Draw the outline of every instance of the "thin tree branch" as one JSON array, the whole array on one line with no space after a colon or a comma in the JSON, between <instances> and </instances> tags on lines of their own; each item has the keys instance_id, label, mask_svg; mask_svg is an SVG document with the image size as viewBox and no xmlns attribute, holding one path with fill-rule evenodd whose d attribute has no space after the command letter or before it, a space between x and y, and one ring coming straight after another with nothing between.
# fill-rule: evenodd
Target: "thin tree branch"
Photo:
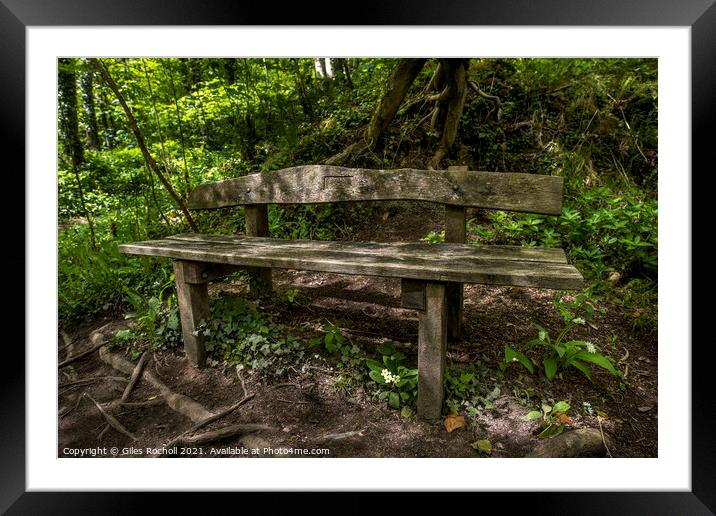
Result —
<instances>
[{"instance_id":1,"label":"thin tree branch","mask_svg":"<svg viewBox=\"0 0 716 516\"><path fill-rule=\"evenodd\" d=\"M141 151L146 161L150 168L154 172L173 198L184 215L193 232L198 232L198 229L191 215L182 200L162 172L158 164L150 154L147 148L142 135L132 111L126 102L117 85L112 78L103 62L99 59L92 57L91 62L97 68L105 82L114 93L123 108Z\"/></svg>"}]
</instances>

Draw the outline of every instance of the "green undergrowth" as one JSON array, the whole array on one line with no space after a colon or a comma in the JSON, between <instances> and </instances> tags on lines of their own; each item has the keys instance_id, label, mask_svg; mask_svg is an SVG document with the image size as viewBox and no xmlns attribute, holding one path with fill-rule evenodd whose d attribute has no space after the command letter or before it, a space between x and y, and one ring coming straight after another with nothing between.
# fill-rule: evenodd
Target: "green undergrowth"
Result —
<instances>
[{"instance_id":1,"label":"green undergrowth","mask_svg":"<svg viewBox=\"0 0 716 516\"><path fill-rule=\"evenodd\" d=\"M657 200L640 198L631 193L617 194L604 186L575 192L566 200L561 216L507 213L503 211L488 212L486 220L478 221L471 219L468 224L468 232L472 243L552 247L564 248L569 262L575 265L588 281L606 280L614 272L626 281L634 279L656 282L657 277L658 223Z\"/></svg>"},{"instance_id":2,"label":"green undergrowth","mask_svg":"<svg viewBox=\"0 0 716 516\"><path fill-rule=\"evenodd\" d=\"M98 240L97 248L93 249L90 243L87 226L83 224L77 224L58 232L58 316L61 324L75 323L105 313L110 313L130 305L125 289L129 288L147 295L156 292L166 281L170 274L171 263L154 259L137 259L121 253L117 250L117 246L121 241L109 235ZM98 225L97 230L102 231L102 225Z\"/></svg>"}]
</instances>

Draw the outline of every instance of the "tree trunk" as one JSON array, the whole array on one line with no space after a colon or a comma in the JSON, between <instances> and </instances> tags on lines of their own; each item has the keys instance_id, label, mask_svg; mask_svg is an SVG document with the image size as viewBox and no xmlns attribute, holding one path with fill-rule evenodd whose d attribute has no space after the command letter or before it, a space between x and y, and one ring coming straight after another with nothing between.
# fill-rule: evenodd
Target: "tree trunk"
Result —
<instances>
[{"instance_id":1,"label":"tree trunk","mask_svg":"<svg viewBox=\"0 0 716 516\"><path fill-rule=\"evenodd\" d=\"M350 71L348 70L347 61L345 58L331 58L331 62L334 78L338 82L343 84L350 89L353 89L353 84L350 75Z\"/></svg>"},{"instance_id":2,"label":"tree trunk","mask_svg":"<svg viewBox=\"0 0 716 516\"><path fill-rule=\"evenodd\" d=\"M401 59L391 75L380 105L374 113L364 136L367 143L371 147L375 145L393 119L410 87L415 79L422 69L427 59L423 58L416 59Z\"/></svg>"},{"instance_id":3,"label":"tree trunk","mask_svg":"<svg viewBox=\"0 0 716 516\"><path fill-rule=\"evenodd\" d=\"M174 199L193 231L198 232L198 229L194 221L184 203L163 174L158 164L150 154L146 146L142 135L135 118L132 112L104 64L99 59L91 58L92 64L98 69L107 85L112 89L126 114L131 128L134 134L139 147L148 165L155 173L170 194Z\"/></svg>"},{"instance_id":4,"label":"tree trunk","mask_svg":"<svg viewBox=\"0 0 716 516\"><path fill-rule=\"evenodd\" d=\"M379 105L375 111L368 126L364 132L363 140L349 146L341 152L326 160L325 164L332 165L341 164L348 161L353 157L368 149L375 147L385 130L392 121L413 82L422 69L427 59L423 58L405 58L400 60L390 77L383 96Z\"/></svg>"},{"instance_id":5,"label":"tree trunk","mask_svg":"<svg viewBox=\"0 0 716 516\"><path fill-rule=\"evenodd\" d=\"M58 73L58 86L60 117L60 126L64 153L70 160L71 165L76 168L83 162L83 149L79 134L78 107L77 102L76 79L76 73L72 59L64 58L59 60Z\"/></svg>"},{"instance_id":6,"label":"tree trunk","mask_svg":"<svg viewBox=\"0 0 716 516\"><path fill-rule=\"evenodd\" d=\"M299 94L299 99L304 113L309 119L313 119L314 113L306 82L302 72L300 60L298 59L290 59L294 66L295 73L297 78L297 83Z\"/></svg>"},{"instance_id":7,"label":"tree trunk","mask_svg":"<svg viewBox=\"0 0 716 516\"><path fill-rule=\"evenodd\" d=\"M343 64L343 71L347 85L350 89L354 89L354 86L351 75L351 70L348 59L343 59L342 66Z\"/></svg>"},{"instance_id":8,"label":"tree trunk","mask_svg":"<svg viewBox=\"0 0 716 516\"><path fill-rule=\"evenodd\" d=\"M89 148L96 151L100 148L94 97L93 78L93 72L89 65L88 59L82 59L85 66L82 72L80 82L86 124L87 142Z\"/></svg>"},{"instance_id":9,"label":"tree trunk","mask_svg":"<svg viewBox=\"0 0 716 516\"><path fill-rule=\"evenodd\" d=\"M109 149L114 149L114 125L112 121L111 114L109 113L110 105L106 95L104 91L100 91L99 97L100 105L100 120L102 127L102 133L105 145Z\"/></svg>"},{"instance_id":10,"label":"tree trunk","mask_svg":"<svg viewBox=\"0 0 716 516\"><path fill-rule=\"evenodd\" d=\"M178 102L177 91L175 85L173 71L171 61L162 61L165 65L165 69L168 73L175 107L175 112L177 117L177 121L180 138L184 170L184 198L188 198L190 190L190 186L188 166L186 157L185 146L185 138L184 136L182 114Z\"/></svg>"},{"instance_id":11,"label":"tree trunk","mask_svg":"<svg viewBox=\"0 0 716 516\"><path fill-rule=\"evenodd\" d=\"M469 59L455 58L453 59L439 59L439 64L424 91L423 95L433 88L437 89L437 93L412 102L407 108L428 102L434 102L434 108L417 125L431 118L431 126L439 135L437 147L427 168L438 169L442 161L446 157L456 138L468 88L467 71ZM400 59L390 77L383 96L368 125L363 134L363 139L348 146L344 150L324 162L329 165L338 165L347 163L363 152L375 147L394 118L414 81L422 69L427 59L423 58ZM346 64L344 59L340 64Z\"/></svg>"},{"instance_id":12,"label":"tree trunk","mask_svg":"<svg viewBox=\"0 0 716 516\"><path fill-rule=\"evenodd\" d=\"M224 71L225 76L228 84L233 85L236 81L236 58L226 58L222 60Z\"/></svg>"},{"instance_id":13,"label":"tree trunk","mask_svg":"<svg viewBox=\"0 0 716 516\"><path fill-rule=\"evenodd\" d=\"M93 249L97 249L93 222L92 217L87 208L84 198L84 191L79 170L84 158L83 147L79 135L78 108L77 101L76 74L73 59L61 58L58 63L58 74L59 122L65 156L69 157L71 167L74 173L77 184L80 207L87 222L90 235L90 242Z\"/></svg>"},{"instance_id":14,"label":"tree trunk","mask_svg":"<svg viewBox=\"0 0 716 516\"><path fill-rule=\"evenodd\" d=\"M466 73L467 60L462 59L440 59L443 79L445 80L445 95L441 94L439 101L441 105L436 107L442 122L442 128L441 137L436 151L431 160L430 167L438 170L441 161L447 154L455 140L464 105L467 90ZM443 112L445 116L440 116Z\"/></svg>"},{"instance_id":15,"label":"tree trunk","mask_svg":"<svg viewBox=\"0 0 716 516\"><path fill-rule=\"evenodd\" d=\"M326 60L325 58L317 58L316 61L318 65L317 70L319 73L320 78L324 78L328 77L328 73L327 69Z\"/></svg>"}]
</instances>

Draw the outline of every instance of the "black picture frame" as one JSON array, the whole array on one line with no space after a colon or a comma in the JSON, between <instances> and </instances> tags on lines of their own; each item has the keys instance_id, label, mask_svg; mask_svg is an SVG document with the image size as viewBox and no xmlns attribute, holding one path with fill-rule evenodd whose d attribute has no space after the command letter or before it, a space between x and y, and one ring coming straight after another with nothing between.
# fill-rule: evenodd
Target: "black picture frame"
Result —
<instances>
[{"instance_id":1,"label":"black picture frame","mask_svg":"<svg viewBox=\"0 0 716 516\"><path fill-rule=\"evenodd\" d=\"M713 0L600 0L561 0L482 2L450 1L406 3L371 0L354 5L345 15L352 25L429 25L640 26L691 26L692 116L692 180L713 170L709 129L716 119L713 93L716 89L716 7ZM216 0L173 2L129 0L122 2L103 0L0 0L0 104L2 156L19 158L8 181L15 179L14 191L26 193L24 177L18 171L24 169L25 128L25 30L27 26L202 25L343 25L335 10L313 8L303 3L251 3ZM475 493L470 496L484 508L496 502L503 506L506 494L511 509L521 506L538 513L567 514L712 514L716 509L716 440L711 436L714 420L709 360L692 359L692 491L686 492L512 493ZM8 337L3 344L3 369L0 396L0 511L9 514L122 514L152 507L131 492L75 493L25 492L25 374L24 331L20 330L20 339ZM8 239L16 244L15 254L6 260L6 271L25 268L25 225L12 218L4 227ZM177 506L187 510L194 501L182 493L169 493L160 501L165 511ZM371 503L357 498L341 507L328 507L333 512L365 512ZM692 324L705 320L708 303L701 303L692 295ZM692 236L708 234L697 230L703 218L695 215L704 204L692 203ZM15 307L24 307L24 285L9 291ZM709 341L701 342L693 335L691 345L691 357L700 357ZM254 513L280 513L274 496L271 505ZM692 271L696 270L702 255L692 252ZM242 492L243 503L262 499ZM222 496L212 494L214 507L221 507ZM689 342L659 344L689 347ZM411 502L419 505L422 499L416 493ZM25 195L12 195L23 200Z\"/></svg>"}]
</instances>

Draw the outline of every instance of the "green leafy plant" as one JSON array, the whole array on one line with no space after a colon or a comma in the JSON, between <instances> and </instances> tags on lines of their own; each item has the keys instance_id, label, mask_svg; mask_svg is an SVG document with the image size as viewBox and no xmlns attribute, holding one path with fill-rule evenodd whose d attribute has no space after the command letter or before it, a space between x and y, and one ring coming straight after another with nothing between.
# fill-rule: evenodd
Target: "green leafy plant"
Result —
<instances>
[{"instance_id":1,"label":"green leafy plant","mask_svg":"<svg viewBox=\"0 0 716 516\"><path fill-rule=\"evenodd\" d=\"M329 353L334 353L338 351L344 346L345 338L342 334L340 326L338 323L330 323L322 328L325 333L323 341L326 349Z\"/></svg>"},{"instance_id":2,"label":"green leafy plant","mask_svg":"<svg viewBox=\"0 0 716 516\"><path fill-rule=\"evenodd\" d=\"M434 231L430 231L427 235L421 238L420 240L431 244L439 243L443 243L445 240L445 230L438 233Z\"/></svg>"},{"instance_id":3,"label":"green leafy plant","mask_svg":"<svg viewBox=\"0 0 716 516\"><path fill-rule=\"evenodd\" d=\"M346 339L343 335L339 322L325 324L323 328L324 333L323 342L325 348L329 353L334 354L338 353L340 356L337 366L342 369L347 370L354 380L362 380L364 375L362 366L365 360L364 354L360 348ZM308 343L315 344L322 342L310 341Z\"/></svg>"},{"instance_id":4,"label":"green leafy plant","mask_svg":"<svg viewBox=\"0 0 716 516\"><path fill-rule=\"evenodd\" d=\"M293 304L296 303L296 299L298 295L298 289L292 288L294 289L289 289L286 293L286 299L289 304Z\"/></svg>"},{"instance_id":5,"label":"green leafy plant","mask_svg":"<svg viewBox=\"0 0 716 516\"><path fill-rule=\"evenodd\" d=\"M573 302L566 302L561 298L555 298L554 302L562 317L565 325L556 338L552 339L547 330L540 325L534 324L538 331L537 339L528 340L527 346L545 348L546 353L542 355L541 363L546 377L550 380L569 367L573 367L583 373L587 378L591 379L591 369L589 364L593 364L603 368L618 377L621 373L615 369L609 358L599 353L596 346L591 341L579 339L567 340L567 335L577 326L587 324L587 321L592 319L594 312L594 296L588 291L577 296ZM534 372L533 363L525 354L506 345L503 360L504 365L514 362L520 362L530 373Z\"/></svg>"},{"instance_id":6,"label":"green leafy plant","mask_svg":"<svg viewBox=\"0 0 716 516\"><path fill-rule=\"evenodd\" d=\"M468 235L476 235L480 243L551 247L564 247L570 261L590 280L605 280L608 274L617 271L627 280L648 278L651 283L657 280L658 232L658 208L656 199L644 199L632 190L619 195L605 186L588 189L567 182L565 189L565 204L560 217L547 217L531 214L517 214L495 211L488 215L493 227L485 226L472 219L467 222Z\"/></svg>"},{"instance_id":7,"label":"green leafy plant","mask_svg":"<svg viewBox=\"0 0 716 516\"><path fill-rule=\"evenodd\" d=\"M173 293L163 300L167 288L172 285L171 283L160 290L159 296L146 297L135 290L125 287L125 295L134 308L134 311L127 313L124 318L133 320L135 324L131 329L120 330L116 336L119 341L126 342L133 340L146 340L152 348L176 346L181 342L179 316L177 304Z\"/></svg>"},{"instance_id":8,"label":"green leafy plant","mask_svg":"<svg viewBox=\"0 0 716 516\"><path fill-rule=\"evenodd\" d=\"M406 367L402 363L405 358L404 354L396 350L393 342L387 341L377 347L378 352L382 354L382 362L371 359L366 359L366 365L369 370L369 377L380 386L379 400L383 400L387 398L389 407L399 409L405 405L410 405L417 397L418 369Z\"/></svg>"},{"instance_id":9,"label":"green leafy plant","mask_svg":"<svg viewBox=\"0 0 716 516\"><path fill-rule=\"evenodd\" d=\"M260 311L255 304L242 297L226 296L212 303L210 316L208 320L200 322L197 331L205 337L205 344L207 351L217 362L222 361L227 365L243 365L251 367L266 378L280 378L284 376L288 367L297 365L306 355L306 343L292 334L288 328L274 322L271 316Z\"/></svg>"},{"instance_id":10,"label":"green leafy plant","mask_svg":"<svg viewBox=\"0 0 716 516\"><path fill-rule=\"evenodd\" d=\"M562 433L565 425L572 423L571 418L565 414L572 408L566 401L559 401L552 406L543 402L539 411L531 411L525 416L525 420L532 421L541 419L541 430L537 437L539 439L553 437Z\"/></svg>"},{"instance_id":11,"label":"green leafy plant","mask_svg":"<svg viewBox=\"0 0 716 516\"><path fill-rule=\"evenodd\" d=\"M353 380L349 377L340 375L333 380L333 386L336 391L344 397L348 397L351 393L353 386Z\"/></svg>"}]
</instances>

